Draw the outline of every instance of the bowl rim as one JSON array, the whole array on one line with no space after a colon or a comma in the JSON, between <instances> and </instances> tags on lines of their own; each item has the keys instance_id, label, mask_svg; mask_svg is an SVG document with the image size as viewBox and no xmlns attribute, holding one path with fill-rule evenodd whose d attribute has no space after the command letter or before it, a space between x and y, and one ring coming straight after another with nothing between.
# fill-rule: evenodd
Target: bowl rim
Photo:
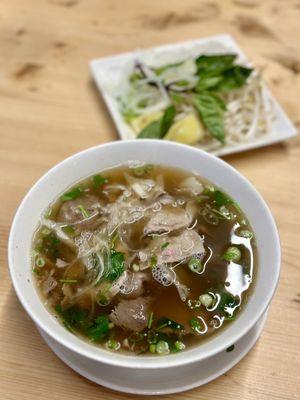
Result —
<instances>
[{"instance_id":1,"label":"bowl rim","mask_svg":"<svg viewBox=\"0 0 300 400\"><path fill-rule=\"evenodd\" d=\"M37 325L53 339L70 350L84 357L100 362L119 367L149 369L174 367L204 360L217 354L242 338L257 322L262 316L268 307L274 294L279 281L281 256L280 240L276 224L271 212L266 203L260 194L255 188L241 173L221 159L200 149L186 145L165 141L149 139L145 139L141 141L136 140L120 141L111 142L87 148L68 157L55 165L39 178L26 194L20 204L13 219L9 236L8 247L8 261L10 274L16 294L25 310L34 322ZM139 357L120 354L116 357L109 356L113 353L97 347L98 351L94 353L87 351L96 347L80 339L79 341L87 344L88 349L84 349L65 340L56 331L40 321L37 315L31 309L28 303L22 293L22 289L14 270L13 254L14 250L13 246L15 231L24 207L27 202L41 183L66 164L80 158L90 152L95 151L103 151L110 147L135 146L139 146L139 143L163 146L180 150L184 148L189 151L197 153L226 169L232 174L237 176L250 191L254 194L262 209L265 217L268 221L272 229L274 237L274 253L276 260L276 266L273 267L276 272L273 278L272 285L268 287L268 294L265 301L250 320L232 336L232 339L216 346L210 352L205 354L197 353L194 348L200 349L201 345L192 348L183 352L165 356L155 357L147 356ZM48 315L50 321L51 313L44 307L44 310ZM183 166L178 167L189 172L191 170ZM217 335L222 336L225 330ZM161 165L164 165L163 159ZM119 165L116 161L115 165ZM148 362L151 358L152 362Z\"/></svg>"}]
</instances>

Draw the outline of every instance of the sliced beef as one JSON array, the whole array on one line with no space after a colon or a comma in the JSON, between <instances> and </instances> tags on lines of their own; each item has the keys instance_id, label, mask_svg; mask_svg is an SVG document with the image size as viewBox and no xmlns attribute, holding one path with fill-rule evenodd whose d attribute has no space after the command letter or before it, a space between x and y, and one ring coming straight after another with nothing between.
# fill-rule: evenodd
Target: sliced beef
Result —
<instances>
[{"instance_id":1,"label":"sliced beef","mask_svg":"<svg viewBox=\"0 0 300 400\"><path fill-rule=\"evenodd\" d=\"M205 250L204 249L204 241L202 237L194 230L186 230L178 235L168 238L169 244L157 254L157 264L164 263L171 263L178 262L185 259L192 257L194 255L203 255Z\"/></svg>"},{"instance_id":2,"label":"sliced beef","mask_svg":"<svg viewBox=\"0 0 300 400\"><path fill-rule=\"evenodd\" d=\"M150 312L150 304L151 302L149 298L144 298L140 297L133 300L121 300L115 308L114 308L110 314L110 318L113 323L118 326L124 329L132 331L139 332L146 328Z\"/></svg>"},{"instance_id":3,"label":"sliced beef","mask_svg":"<svg viewBox=\"0 0 300 400\"><path fill-rule=\"evenodd\" d=\"M144 292L144 282L148 281L150 278L148 272L128 272L126 279L122 284L120 287L120 295L123 297L130 299L134 299L141 296Z\"/></svg>"},{"instance_id":4,"label":"sliced beef","mask_svg":"<svg viewBox=\"0 0 300 400\"><path fill-rule=\"evenodd\" d=\"M149 246L149 247L139 252L139 257L141 261L141 267L143 269L150 265L149 264L152 256L155 254L157 259L157 266L166 263L173 263L182 261L196 255L200 257L204 255L204 239L194 230L185 230L176 235L159 237L153 240Z\"/></svg>"},{"instance_id":5,"label":"sliced beef","mask_svg":"<svg viewBox=\"0 0 300 400\"><path fill-rule=\"evenodd\" d=\"M187 227L191 224L192 218L190 214L181 208L174 207L170 207L166 206L161 211L157 212L153 212L152 216L145 226L144 231L146 235L150 234L167 233Z\"/></svg>"},{"instance_id":6,"label":"sliced beef","mask_svg":"<svg viewBox=\"0 0 300 400\"><path fill-rule=\"evenodd\" d=\"M70 200L63 203L58 213L57 217L57 221L75 225L77 229L94 229L98 226L99 222L99 212L101 208L99 201L96 196L90 195L85 195L74 200ZM90 217L85 217L80 209L81 205L88 213Z\"/></svg>"}]
</instances>

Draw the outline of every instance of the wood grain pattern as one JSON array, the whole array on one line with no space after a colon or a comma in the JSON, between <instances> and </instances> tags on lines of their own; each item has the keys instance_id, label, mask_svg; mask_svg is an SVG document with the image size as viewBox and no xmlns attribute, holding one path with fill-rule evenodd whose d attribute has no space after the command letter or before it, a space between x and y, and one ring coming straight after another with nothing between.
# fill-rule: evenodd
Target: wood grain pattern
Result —
<instances>
[{"instance_id":1,"label":"wood grain pattern","mask_svg":"<svg viewBox=\"0 0 300 400\"><path fill-rule=\"evenodd\" d=\"M145 47L226 32L233 34L252 61L262 70L272 90L296 125L300 126L299 106L300 80L300 5L300 1L218 0L203 1L195 0L142 1L136 0L12 0L0 2L0 172L1 176L0 251L0 396L2 400L67 399L125 399L134 397L113 392L89 382L65 366L47 347L17 300L11 285L7 268L7 241L11 222L15 211L24 194L39 177L56 163L75 152L96 144L117 139L116 130L91 80L88 67L88 59ZM165 396L165 399L183 398L188 399L296 399L300 397L300 279L299 268L300 140L298 136L289 142L225 158L252 181L268 202L276 218L280 231L283 254L281 278L262 337L246 358L224 376L205 386L181 395Z\"/></svg>"}]
</instances>

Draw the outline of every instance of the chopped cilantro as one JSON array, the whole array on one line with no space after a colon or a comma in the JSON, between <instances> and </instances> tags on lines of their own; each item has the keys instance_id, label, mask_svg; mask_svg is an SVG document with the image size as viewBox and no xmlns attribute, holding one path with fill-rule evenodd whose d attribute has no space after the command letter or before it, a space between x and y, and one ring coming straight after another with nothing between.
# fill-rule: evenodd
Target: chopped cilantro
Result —
<instances>
[{"instance_id":1,"label":"chopped cilantro","mask_svg":"<svg viewBox=\"0 0 300 400\"><path fill-rule=\"evenodd\" d=\"M108 336L109 330L109 319L107 315L99 315L95 320L94 324L87 330L87 334L90 340L94 342L100 342L106 340Z\"/></svg>"},{"instance_id":2,"label":"chopped cilantro","mask_svg":"<svg viewBox=\"0 0 300 400\"><path fill-rule=\"evenodd\" d=\"M66 201L73 200L83 195L84 193L84 189L81 187L76 187L74 188L68 192L62 195L60 198L62 201Z\"/></svg>"},{"instance_id":3,"label":"chopped cilantro","mask_svg":"<svg viewBox=\"0 0 300 400\"><path fill-rule=\"evenodd\" d=\"M78 205L78 208L84 218L89 218L90 216L90 214L86 208L82 205Z\"/></svg>"},{"instance_id":4,"label":"chopped cilantro","mask_svg":"<svg viewBox=\"0 0 300 400\"><path fill-rule=\"evenodd\" d=\"M96 189L100 188L109 181L107 180L109 179L105 178L99 174L92 176L93 184L94 189Z\"/></svg>"},{"instance_id":5,"label":"chopped cilantro","mask_svg":"<svg viewBox=\"0 0 300 400\"><path fill-rule=\"evenodd\" d=\"M125 258L124 253L115 251L114 249L111 249L108 259L108 272L107 279L111 282L112 282L119 278L124 271L125 267Z\"/></svg>"}]
</instances>

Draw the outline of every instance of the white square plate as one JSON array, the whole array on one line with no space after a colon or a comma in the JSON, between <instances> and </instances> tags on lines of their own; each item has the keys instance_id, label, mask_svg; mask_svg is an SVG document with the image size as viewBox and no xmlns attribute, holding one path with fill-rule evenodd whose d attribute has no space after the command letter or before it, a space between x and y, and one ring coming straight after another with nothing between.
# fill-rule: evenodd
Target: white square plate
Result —
<instances>
[{"instance_id":1,"label":"white square plate","mask_svg":"<svg viewBox=\"0 0 300 400\"><path fill-rule=\"evenodd\" d=\"M128 74L131 67L136 59L140 59L146 63L157 66L181 60L185 57L195 57L202 53L210 54L217 53L232 52L238 54L239 60L244 63L249 64L248 60L233 38L227 34L213 36L201 39L156 47L145 50L139 50L103 58L95 59L90 62L90 66L93 77L101 93L111 115L115 123L120 136L124 140L133 139L136 137L132 129L124 120L119 110L118 104L113 92L124 77ZM278 103L267 88L266 93L267 99L272 106L273 116L268 133L258 138L250 140L246 142L235 145L226 145L218 149L210 152L218 156L222 156L264 146L285 140L296 135L297 133L296 129Z\"/></svg>"}]
</instances>

